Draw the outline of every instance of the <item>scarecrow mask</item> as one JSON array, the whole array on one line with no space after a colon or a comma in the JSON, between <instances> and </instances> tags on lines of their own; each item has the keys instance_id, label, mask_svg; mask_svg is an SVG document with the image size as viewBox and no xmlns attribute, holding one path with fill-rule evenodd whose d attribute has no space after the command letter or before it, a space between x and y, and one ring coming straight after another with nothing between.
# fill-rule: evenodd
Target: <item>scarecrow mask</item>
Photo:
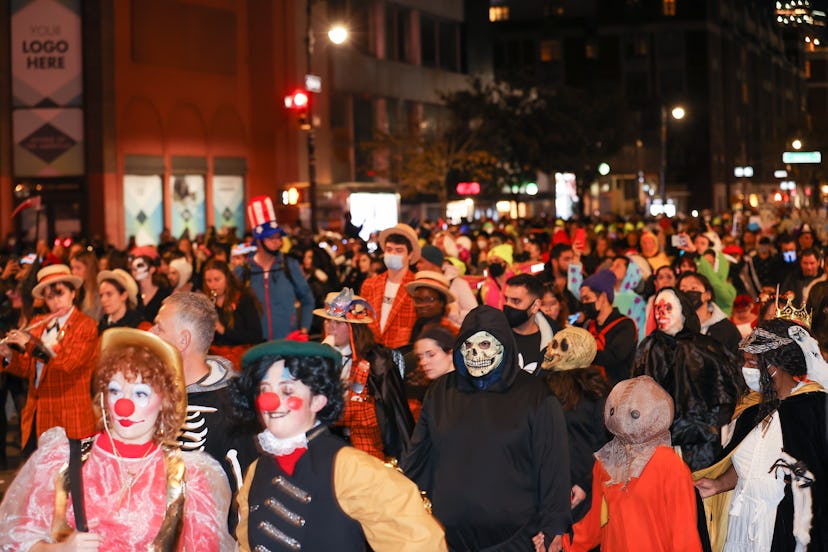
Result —
<instances>
[{"instance_id":1,"label":"scarecrow mask","mask_svg":"<svg viewBox=\"0 0 828 552\"><path fill-rule=\"evenodd\" d=\"M497 368L503 360L504 352L503 344L494 336L488 332L484 331L478 331L465 340L461 347L461 351L468 373L473 377L482 377L488 374Z\"/></svg>"}]
</instances>

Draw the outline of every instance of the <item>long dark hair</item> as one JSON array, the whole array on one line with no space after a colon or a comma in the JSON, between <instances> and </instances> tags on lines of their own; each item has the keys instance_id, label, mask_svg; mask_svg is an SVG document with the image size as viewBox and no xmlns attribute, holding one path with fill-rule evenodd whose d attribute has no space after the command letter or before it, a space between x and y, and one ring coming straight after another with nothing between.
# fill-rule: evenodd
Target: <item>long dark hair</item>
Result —
<instances>
[{"instance_id":1,"label":"long dark hair","mask_svg":"<svg viewBox=\"0 0 828 552\"><path fill-rule=\"evenodd\" d=\"M225 326L229 328L233 328L235 319L234 313L239 299L243 294L253 299L257 311L261 316L262 312L262 308L260 303L247 287L242 285L230 268L226 262L212 257L205 265L202 273L206 275L207 270L216 270L220 272L224 275L226 283L225 298L222 306L216 306L220 319ZM210 290L206 283L206 278L201 290L210 298Z\"/></svg>"},{"instance_id":2,"label":"long dark hair","mask_svg":"<svg viewBox=\"0 0 828 552\"><path fill-rule=\"evenodd\" d=\"M549 387L561 403L565 412L574 409L583 398L594 401L607 397L610 391L609 384L599 370L593 367L556 371L551 371L548 375L546 380Z\"/></svg>"},{"instance_id":3,"label":"long dark hair","mask_svg":"<svg viewBox=\"0 0 828 552\"><path fill-rule=\"evenodd\" d=\"M770 366L780 369L795 377L801 377L807 375L807 367L805 357L799 345L795 341L761 353L756 353L757 364L760 371L760 382L762 390L762 402L759 408L756 422L758 423L779 407L780 401L769 372ZM756 326L783 338L789 338L788 329L797 323L788 320L776 318L771 320L761 322Z\"/></svg>"}]
</instances>

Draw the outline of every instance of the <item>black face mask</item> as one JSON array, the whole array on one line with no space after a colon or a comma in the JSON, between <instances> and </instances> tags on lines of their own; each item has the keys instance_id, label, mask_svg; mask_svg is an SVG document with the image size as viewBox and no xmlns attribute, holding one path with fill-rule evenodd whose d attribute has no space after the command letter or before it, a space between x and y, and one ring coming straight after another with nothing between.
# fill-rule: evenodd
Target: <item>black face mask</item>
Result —
<instances>
[{"instance_id":1,"label":"black face mask","mask_svg":"<svg viewBox=\"0 0 828 552\"><path fill-rule=\"evenodd\" d=\"M696 291L686 291L684 293L693 309L696 310L701 307L703 303L702 298L702 292Z\"/></svg>"},{"instance_id":2,"label":"black face mask","mask_svg":"<svg viewBox=\"0 0 828 552\"><path fill-rule=\"evenodd\" d=\"M527 310L522 310L507 305L502 308L510 327L513 328L520 326L529 320L530 316Z\"/></svg>"},{"instance_id":3,"label":"black face mask","mask_svg":"<svg viewBox=\"0 0 828 552\"><path fill-rule=\"evenodd\" d=\"M496 263L489 265L488 270L490 275L495 278L499 277L504 274L505 270L505 265L499 263Z\"/></svg>"},{"instance_id":4,"label":"black face mask","mask_svg":"<svg viewBox=\"0 0 828 552\"><path fill-rule=\"evenodd\" d=\"M587 303L582 303L582 311L586 319L596 319L598 315L598 310L595 301Z\"/></svg>"}]
</instances>

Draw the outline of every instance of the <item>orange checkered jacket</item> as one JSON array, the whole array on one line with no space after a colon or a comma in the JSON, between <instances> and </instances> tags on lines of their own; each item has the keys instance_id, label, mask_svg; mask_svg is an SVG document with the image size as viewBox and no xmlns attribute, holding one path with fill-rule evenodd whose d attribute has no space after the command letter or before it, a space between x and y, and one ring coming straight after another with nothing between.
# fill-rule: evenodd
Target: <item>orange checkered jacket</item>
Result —
<instances>
[{"instance_id":1,"label":"orange checkered jacket","mask_svg":"<svg viewBox=\"0 0 828 552\"><path fill-rule=\"evenodd\" d=\"M25 352L14 354L6 370L10 373L27 379L29 383L27 400L21 415L21 443L26 444L33 430L37 437L50 428L58 426L65 428L68 438L85 438L96 432L96 419L92 409L91 380L95 368L98 339L97 323L76 307L60 330L64 336L54 348L57 355L43 366L38 387L35 386L37 359L32 355L34 340L28 342ZM31 336L39 338L44 334L47 324L31 330ZM44 314L33 319L33 324L44 318ZM36 427L32 428L34 420Z\"/></svg>"},{"instance_id":2,"label":"orange checkered jacket","mask_svg":"<svg viewBox=\"0 0 828 552\"><path fill-rule=\"evenodd\" d=\"M388 277L388 272L373 276L365 280L360 291L360 295L367 300L374 310L376 315L375 320L370 326L377 343L390 348L398 348L409 343L412 329L417 318L413 300L404 287L415 279L414 273L408 270L400 284L384 328L379 327L384 293Z\"/></svg>"}]
</instances>

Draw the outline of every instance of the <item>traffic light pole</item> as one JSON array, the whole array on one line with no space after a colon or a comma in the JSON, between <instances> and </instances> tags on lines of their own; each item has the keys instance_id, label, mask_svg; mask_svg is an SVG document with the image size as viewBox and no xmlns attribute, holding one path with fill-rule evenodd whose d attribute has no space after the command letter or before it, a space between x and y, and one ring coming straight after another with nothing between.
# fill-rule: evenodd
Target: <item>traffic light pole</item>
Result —
<instances>
[{"instance_id":1,"label":"traffic light pole","mask_svg":"<svg viewBox=\"0 0 828 552\"><path fill-rule=\"evenodd\" d=\"M310 222L311 230L315 235L318 231L317 218L316 170L314 123L312 111L313 103L309 97L307 112L309 127L307 138L308 178L308 191L310 202ZM311 74L313 46L312 23L312 4L313 0L306 0L306 68L307 74Z\"/></svg>"}]
</instances>

